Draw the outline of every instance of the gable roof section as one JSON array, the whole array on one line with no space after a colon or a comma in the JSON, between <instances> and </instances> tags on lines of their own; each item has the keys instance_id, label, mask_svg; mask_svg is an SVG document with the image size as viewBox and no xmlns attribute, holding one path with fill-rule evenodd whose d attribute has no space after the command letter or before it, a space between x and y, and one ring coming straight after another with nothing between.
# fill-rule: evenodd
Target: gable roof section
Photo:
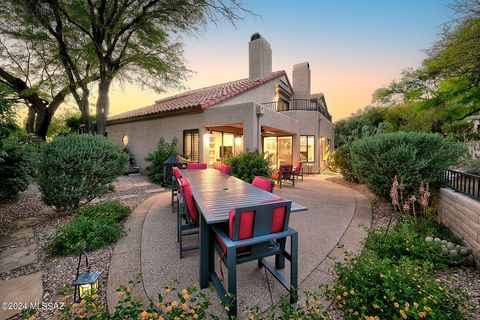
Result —
<instances>
[{"instance_id":1,"label":"gable roof section","mask_svg":"<svg viewBox=\"0 0 480 320\"><path fill-rule=\"evenodd\" d=\"M192 109L201 110L216 105L264 84L275 79L285 76L288 83L288 78L285 71L277 71L264 78L256 80L243 79L194 90L183 93L162 99L157 101L152 105L123 113L109 117L107 123L113 123L118 121L131 120L138 118L143 118L159 114L168 112Z\"/></svg>"}]
</instances>

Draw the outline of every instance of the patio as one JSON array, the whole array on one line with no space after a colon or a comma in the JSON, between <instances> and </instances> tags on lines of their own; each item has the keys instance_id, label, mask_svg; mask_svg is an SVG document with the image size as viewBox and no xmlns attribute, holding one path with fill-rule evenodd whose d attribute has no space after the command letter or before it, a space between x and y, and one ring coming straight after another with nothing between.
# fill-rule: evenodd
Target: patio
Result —
<instances>
[{"instance_id":1,"label":"patio","mask_svg":"<svg viewBox=\"0 0 480 320\"><path fill-rule=\"evenodd\" d=\"M308 208L308 211L291 214L290 226L299 232L299 257L298 266L299 292L310 290L318 291L320 285L331 283L334 279L329 271L336 261L341 261L344 251L358 252L362 247L361 241L366 237L365 227L369 227L371 219L371 210L369 202L364 196L348 188L326 181L324 176L305 176L305 181L296 183L295 188L286 186L281 189L275 188L275 193ZM174 280L178 280L178 289L195 284L198 288L200 251L187 252L183 259L179 258L176 236L176 214L172 213L169 192L153 196L137 207L127 222L128 236L118 242L114 251L108 277L107 298L109 309L113 307L118 299L115 293L115 289L133 279L137 274L142 273L142 283L134 289L145 301L148 297L153 298ZM262 309L277 303L288 294L281 286L265 269L258 269L256 263L239 264L237 272L238 292L238 301L250 306L259 305ZM212 300L212 311L222 317L226 317L220 306L220 301L215 290L203 290ZM220 257L216 256L215 264L218 269ZM197 241L194 235L191 240Z\"/></svg>"}]
</instances>

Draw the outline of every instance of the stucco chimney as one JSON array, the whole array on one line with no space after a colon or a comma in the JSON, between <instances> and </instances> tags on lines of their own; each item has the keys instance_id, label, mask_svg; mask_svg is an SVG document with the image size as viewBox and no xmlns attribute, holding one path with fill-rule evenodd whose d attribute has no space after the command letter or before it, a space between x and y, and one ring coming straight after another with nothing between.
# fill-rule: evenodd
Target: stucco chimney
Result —
<instances>
[{"instance_id":1,"label":"stucco chimney","mask_svg":"<svg viewBox=\"0 0 480 320\"><path fill-rule=\"evenodd\" d=\"M263 78L271 74L272 72L272 52L270 44L258 33L254 33L251 37L249 44L249 80L255 80Z\"/></svg>"},{"instance_id":2,"label":"stucco chimney","mask_svg":"<svg viewBox=\"0 0 480 320\"><path fill-rule=\"evenodd\" d=\"M311 73L308 62L304 62L294 65L292 75L292 84L294 92L294 99L311 99Z\"/></svg>"}]
</instances>

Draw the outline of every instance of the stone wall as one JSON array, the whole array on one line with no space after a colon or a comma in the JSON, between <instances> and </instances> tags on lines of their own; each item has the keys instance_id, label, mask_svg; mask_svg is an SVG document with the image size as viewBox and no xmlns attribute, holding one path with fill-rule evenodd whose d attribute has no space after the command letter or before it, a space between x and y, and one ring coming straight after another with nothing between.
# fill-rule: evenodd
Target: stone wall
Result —
<instances>
[{"instance_id":1,"label":"stone wall","mask_svg":"<svg viewBox=\"0 0 480 320\"><path fill-rule=\"evenodd\" d=\"M473 249L478 267L480 264L480 202L460 193L448 188L441 188L439 194L438 210L439 214L439 220L447 226L456 234L464 239L465 243Z\"/></svg>"}]
</instances>

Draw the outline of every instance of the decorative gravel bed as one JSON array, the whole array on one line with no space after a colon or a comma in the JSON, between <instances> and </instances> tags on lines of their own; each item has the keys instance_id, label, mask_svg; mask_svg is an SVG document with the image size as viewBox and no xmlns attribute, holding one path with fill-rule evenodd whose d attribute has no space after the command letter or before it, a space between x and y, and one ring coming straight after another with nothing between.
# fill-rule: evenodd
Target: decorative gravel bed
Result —
<instances>
[{"instance_id":1,"label":"decorative gravel bed","mask_svg":"<svg viewBox=\"0 0 480 320\"><path fill-rule=\"evenodd\" d=\"M19 245L37 244L37 249L38 263L6 272L0 274L0 281L6 280L40 271L43 271L43 284L44 292L42 302L58 302L62 300L58 293L65 283L72 283L74 279L78 261L78 256L56 257L48 255L44 249L50 236L54 235L55 227L66 223L73 219L72 215L61 215L55 213L42 203L38 187L33 183L27 190L20 195L18 201L4 200L0 202L0 208L1 236L7 235L13 231L11 226L14 221L19 219L37 216L41 213L50 212L49 219L34 226L34 237L22 241ZM156 193L146 191L160 188L160 186L150 183L145 176L121 176L115 183L115 192L104 199L119 199L123 204L133 208ZM114 248L113 244L88 253L89 261L92 270L102 270L100 290L97 300L106 305L105 289L111 257ZM51 319L54 311L45 311L41 310L35 315L40 319ZM11 319L21 319L17 315ZM13 245L8 248L17 246Z\"/></svg>"},{"instance_id":2,"label":"decorative gravel bed","mask_svg":"<svg viewBox=\"0 0 480 320\"><path fill-rule=\"evenodd\" d=\"M468 303L477 311L470 319L480 320L480 271L474 268L460 266L462 267L452 267L444 271L437 271L438 276L443 279L450 281L454 286L463 290L468 296ZM332 177L327 180L353 189L365 195L371 200L372 208L372 229L375 230L379 228L388 226L389 222L393 225L400 217L399 213L394 211L391 204L387 201L379 198L372 194L366 186L362 184L347 181L341 177ZM344 319L343 312L339 310L332 304L327 312L334 319ZM389 217L393 217L391 221Z\"/></svg>"}]
</instances>

